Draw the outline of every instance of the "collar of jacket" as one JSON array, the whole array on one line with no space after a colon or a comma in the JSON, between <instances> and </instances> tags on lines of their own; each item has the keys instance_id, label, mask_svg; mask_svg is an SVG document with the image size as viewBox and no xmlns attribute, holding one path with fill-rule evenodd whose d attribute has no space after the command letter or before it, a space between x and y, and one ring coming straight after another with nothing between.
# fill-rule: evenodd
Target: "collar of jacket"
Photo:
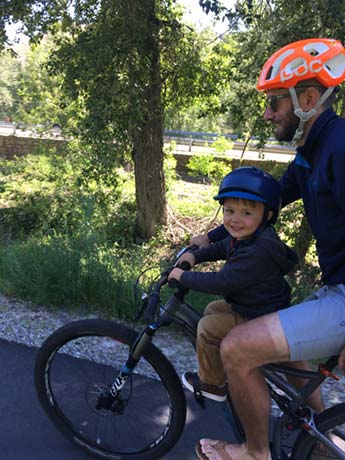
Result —
<instances>
[{"instance_id":1,"label":"collar of jacket","mask_svg":"<svg viewBox=\"0 0 345 460\"><path fill-rule=\"evenodd\" d=\"M336 114L331 107L320 114L313 124L307 136L305 143L301 146L297 147L296 151L295 162L299 165L307 168L311 168L314 159L317 151L317 146L324 131L327 127L334 119L338 118Z\"/></svg>"}]
</instances>

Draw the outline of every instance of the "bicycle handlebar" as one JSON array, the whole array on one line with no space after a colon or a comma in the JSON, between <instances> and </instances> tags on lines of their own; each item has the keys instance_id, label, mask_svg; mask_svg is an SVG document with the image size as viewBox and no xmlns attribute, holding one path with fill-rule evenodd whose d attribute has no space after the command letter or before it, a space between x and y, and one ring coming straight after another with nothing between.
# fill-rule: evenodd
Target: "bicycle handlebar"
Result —
<instances>
[{"instance_id":1,"label":"bicycle handlebar","mask_svg":"<svg viewBox=\"0 0 345 460\"><path fill-rule=\"evenodd\" d=\"M191 269L190 262L184 261L178 265L174 265L165 270L158 281L153 291L149 294L147 304L143 317L145 321L150 322L153 320L156 314L159 307L160 299L159 295L161 289L164 285L168 283L168 276L171 271L177 266L183 270L187 271ZM178 297L182 297L189 291L181 287L180 283L176 280L171 280L169 283L169 287L173 289L178 289L176 294ZM197 247L192 246L191 247L185 248L178 254L177 259L184 253Z\"/></svg>"},{"instance_id":2,"label":"bicycle handlebar","mask_svg":"<svg viewBox=\"0 0 345 460\"><path fill-rule=\"evenodd\" d=\"M176 266L184 271L189 271L191 268L190 262L184 261L183 261L180 265ZM180 288L181 288L179 281L175 280L177 279L173 279L169 281L169 287L173 289Z\"/></svg>"}]
</instances>

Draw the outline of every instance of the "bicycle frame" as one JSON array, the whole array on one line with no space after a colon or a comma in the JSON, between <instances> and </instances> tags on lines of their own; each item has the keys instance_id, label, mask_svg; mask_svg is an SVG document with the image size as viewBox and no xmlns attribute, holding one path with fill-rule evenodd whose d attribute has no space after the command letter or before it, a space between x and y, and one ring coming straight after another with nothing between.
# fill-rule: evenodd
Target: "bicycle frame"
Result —
<instances>
[{"instance_id":1,"label":"bicycle frame","mask_svg":"<svg viewBox=\"0 0 345 460\"><path fill-rule=\"evenodd\" d=\"M306 371L293 368L286 365L274 364L264 366L262 370L269 386L271 397L277 404L281 410L282 414L275 423L273 433L273 454L279 460L282 450L282 432L287 425L291 430L295 428L300 428L317 439L329 449L332 453L336 454L338 459L345 460L345 453L338 448L331 440L317 429L315 422L315 412L305 404L307 399L321 384L327 377L331 377L335 378L331 372L338 362L338 356L333 356L324 364L319 366L318 371ZM291 375L309 380L302 388L298 389L289 384L283 376ZM286 396L279 395L272 385L283 391Z\"/></svg>"}]
</instances>

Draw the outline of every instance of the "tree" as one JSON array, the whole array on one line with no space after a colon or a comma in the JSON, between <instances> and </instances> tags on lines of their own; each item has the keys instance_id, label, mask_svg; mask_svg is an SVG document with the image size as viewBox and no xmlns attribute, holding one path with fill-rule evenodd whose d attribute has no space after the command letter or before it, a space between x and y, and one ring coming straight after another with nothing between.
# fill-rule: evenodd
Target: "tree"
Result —
<instances>
[{"instance_id":1,"label":"tree","mask_svg":"<svg viewBox=\"0 0 345 460\"><path fill-rule=\"evenodd\" d=\"M144 236L150 237L159 225L166 223L166 204L163 165L163 105L188 101L188 93L198 93L198 85L193 83L193 78L202 83L198 46L192 46L196 39L192 32L182 26L179 21L181 15L173 0L103 0L92 0L72 1L69 9L65 0L23 0L19 2L8 0L4 17L8 20L21 20L33 40L37 40L48 30L55 35L57 47L50 60L50 68L53 73L62 74L62 86L64 93L77 105L78 121L77 132L91 148L89 156L85 160L85 174L97 176L109 170L125 151L131 151L135 166L137 210L137 220ZM177 89L181 97L176 99Z\"/></svg>"},{"instance_id":2,"label":"tree","mask_svg":"<svg viewBox=\"0 0 345 460\"><path fill-rule=\"evenodd\" d=\"M228 101L228 108L236 125L250 124L252 135L258 136L263 140L270 134L262 118L264 101L254 88L260 71L265 61L273 52L290 42L306 38L323 37L335 38L345 43L344 23L345 19L345 0L307 0L303 2L296 0L238 0L233 8L225 13L232 29L237 30L238 38L238 46L234 61L234 67L236 71L234 75L234 87L233 98ZM212 0L211 7L218 3L218 0Z\"/></svg>"},{"instance_id":3,"label":"tree","mask_svg":"<svg viewBox=\"0 0 345 460\"><path fill-rule=\"evenodd\" d=\"M0 83L0 119L13 119L15 113L19 102L18 100L17 87L18 89L21 68L20 63L14 59L11 55L7 54L3 54L0 58L0 66L2 70L2 75Z\"/></svg>"},{"instance_id":4,"label":"tree","mask_svg":"<svg viewBox=\"0 0 345 460\"><path fill-rule=\"evenodd\" d=\"M18 3L14 1L8 2L6 17L22 20L31 38L38 39L46 30L56 34L56 22L64 33L58 33L58 47L51 62L51 68L64 74L64 88L79 105L80 123L78 127L85 141L95 147L93 158L87 160L85 171L97 175L114 165L116 151L132 148L136 177L137 216L139 225L145 238L152 236L158 225L166 223L166 210L163 165L162 121L159 36L161 28L160 15L164 15L165 3L149 0L128 2L124 0L100 2L96 0L72 2L73 12L67 9L67 3L59 0L49 0L43 3L31 0Z\"/></svg>"}]
</instances>

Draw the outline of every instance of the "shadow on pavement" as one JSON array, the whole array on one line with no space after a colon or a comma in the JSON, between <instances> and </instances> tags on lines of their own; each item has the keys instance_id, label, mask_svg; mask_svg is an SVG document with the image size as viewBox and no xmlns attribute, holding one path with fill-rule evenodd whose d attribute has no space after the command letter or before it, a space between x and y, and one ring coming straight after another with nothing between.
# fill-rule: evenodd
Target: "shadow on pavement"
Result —
<instances>
[{"instance_id":1,"label":"shadow on pavement","mask_svg":"<svg viewBox=\"0 0 345 460\"><path fill-rule=\"evenodd\" d=\"M56 430L40 408L33 384L33 370L37 349L0 339L1 387L1 398L0 402L1 424L0 436L1 458L8 460L83 460L92 458L67 440ZM186 392L188 404L187 422L182 436L172 451L165 455L161 460L195 460L194 445L201 437L208 437L232 440L230 428L225 418L221 404L210 401L207 410L202 410L194 400L193 394Z\"/></svg>"}]
</instances>

